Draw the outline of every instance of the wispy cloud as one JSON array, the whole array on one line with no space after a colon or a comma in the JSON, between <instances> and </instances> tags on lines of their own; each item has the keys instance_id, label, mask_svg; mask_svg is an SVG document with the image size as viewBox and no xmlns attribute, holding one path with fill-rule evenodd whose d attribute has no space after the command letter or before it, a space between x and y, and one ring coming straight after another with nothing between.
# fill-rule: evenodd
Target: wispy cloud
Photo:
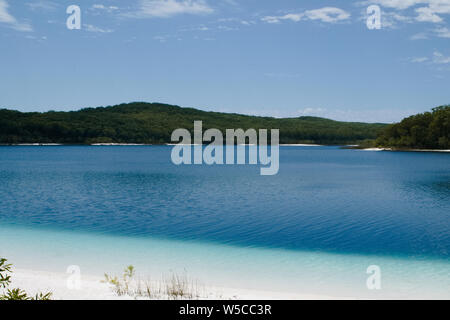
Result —
<instances>
[{"instance_id":1,"label":"wispy cloud","mask_svg":"<svg viewBox=\"0 0 450 320\"><path fill-rule=\"evenodd\" d=\"M305 14L306 17L311 20L319 20L323 22L334 23L340 21L349 19L351 15L347 12L339 8L331 7L324 7L324 8L306 11Z\"/></svg>"},{"instance_id":2,"label":"wispy cloud","mask_svg":"<svg viewBox=\"0 0 450 320\"><path fill-rule=\"evenodd\" d=\"M301 13L290 13L285 15L279 16L264 16L261 20L268 23L279 23L284 20L289 20L294 22L298 22L304 20L318 20L322 22L331 23L335 23L349 19L351 15L346 11L342 9L334 7L325 7L320 9L308 10Z\"/></svg>"},{"instance_id":3,"label":"wispy cloud","mask_svg":"<svg viewBox=\"0 0 450 320\"><path fill-rule=\"evenodd\" d=\"M110 33L114 31L110 29L105 29L89 24L83 24L84 30L85 30L89 32L100 33Z\"/></svg>"},{"instance_id":4,"label":"wispy cloud","mask_svg":"<svg viewBox=\"0 0 450 320\"><path fill-rule=\"evenodd\" d=\"M381 23L383 28L394 28L400 23L411 23L415 20L414 19L405 15L400 14L396 12L389 12L383 11L381 17Z\"/></svg>"},{"instance_id":5,"label":"wispy cloud","mask_svg":"<svg viewBox=\"0 0 450 320\"><path fill-rule=\"evenodd\" d=\"M126 15L128 16L142 18L168 18L174 16L183 14L200 15L210 14L214 12L213 8L209 6L205 0L140 0L139 6L137 11L133 13Z\"/></svg>"},{"instance_id":6,"label":"wispy cloud","mask_svg":"<svg viewBox=\"0 0 450 320\"><path fill-rule=\"evenodd\" d=\"M433 63L440 64L449 64L450 62L450 56L446 56L441 53L437 51L436 50L433 54Z\"/></svg>"},{"instance_id":7,"label":"wispy cloud","mask_svg":"<svg viewBox=\"0 0 450 320\"><path fill-rule=\"evenodd\" d=\"M397 28L399 24L404 23L411 23L415 21L416 20L412 17L408 16L396 11L390 11L382 10L381 13L381 27L384 28L388 28L393 29ZM365 22L369 18L370 14L364 9L362 15L359 19L360 21L364 21Z\"/></svg>"},{"instance_id":8,"label":"wispy cloud","mask_svg":"<svg viewBox=\"0 0 450 320\"><path fill-rule=\"evenodd\" d=\"M450 29L446 27L442 27L444 28L438 28L434 30L438 37L445 38L450 38Z\"/></svg>"},{"instance_id":9,"label":"wispy cloud","mask_svg":"<svg viewBox=\"0 0 450 320\"><path fill-rule=\"evenodd\" d=\"M23 23L19 22L16 18L9 13L9 5L6 0L0 0L0 23L3 23L14 29L18 31L27 32L33 31L31 25L27 23Z\"/></svg>"},{"instance_id":10,"label":"wispy cloud","mask_svg":"<svg viewBox=\"0 0 450 320\"><path fill-rule=\"evenodd\" d=\"M438 51L434 51L431 57L418 57L408 58L409 62L414 63L418 63L437 64L441 65L444 64L449 64L450 62L450 56L446 56L440 52Z\"/></svg>"},{"instance_id":11,"label":"wispy cloud","mask_svg":"<svg viewBox=\"0 0 450 320\"><path fill-rule=\"evenodd\" d=\"M426 22L439 23L443 21L443 20L440 16L436 14L436 12L429 7L420 7L422 8L418 8L415 10L418 15L416 18L417 21L422 22Z\"/></svg>"},{"instance_id":12,"label":"wispy cloud","mask_svg":"<svg viewBox=\"0 0 450 320\"><path fill-rule=\"evenodd\" d=\"M106 6L102 4L94 4L93 6L92 4L91 10L103 11L110 12L108 13L114 12L119 10L119 7L115 6Z\"/></svg>"},{"instance_id":13,"label":"wispy cloud","mask_svg":"<svg viewBox=\"0 0 450 320\"><path fill-rule=\"evenodd\" d=\"M38 10L47 11L47 12L56 10L58 8L58 4L52 1L44 0L36 0L32 2L28 2L26 5L31 9L34 10Z\"/></svg>"},{"instance_id":14,"label":"wispy cloud","mask_svg":"<svg viewBox=\"0 0 450 320\"><path fill-rule=\"evenodd\" d=\"M425 62L429 60L427 57L414 57L416 58L412 58L409 60L413 63L421 63Z\"/></svg>"},{"instance_id":15,"label":"wispy cloud","mask_svg":"<svg viewBox=\"0 0 450 320\"><path fill-rule=\"evenodd\" d=\"M428 39L428 35L426 33L422 32L415 34L410 37L410 40L423 40Z\"/></svg>"}]
</instances>

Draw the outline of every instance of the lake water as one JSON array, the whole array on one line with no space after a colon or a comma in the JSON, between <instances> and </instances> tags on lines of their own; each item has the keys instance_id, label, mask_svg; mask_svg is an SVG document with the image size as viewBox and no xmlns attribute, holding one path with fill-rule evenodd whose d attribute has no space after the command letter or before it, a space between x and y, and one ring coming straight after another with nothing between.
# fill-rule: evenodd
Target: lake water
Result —
<instances>
[{"instance_id":1,"label":"lake water","mask_svg":"<svg viewBox=\"0 0 450 320\"><path fill-rule=\"evenodd\" d=\"M22 268L65 272L66 265L77 264L92 274L119 270L125 265L134 264L143 271L155 274L172 270L183 270L209 284L271 290L372 298L397 298L401 297L450 298L450 154L373 152L340 149L336 147L280 147L280 173L275 176L259 176L259 166L174 166L170 159L171 148L166 146L88 147L54 147L0 147L0 253ZM376 264L382 269L383 289L371 292L366 286L366 268Z\"/></svg>"}]
</instances>

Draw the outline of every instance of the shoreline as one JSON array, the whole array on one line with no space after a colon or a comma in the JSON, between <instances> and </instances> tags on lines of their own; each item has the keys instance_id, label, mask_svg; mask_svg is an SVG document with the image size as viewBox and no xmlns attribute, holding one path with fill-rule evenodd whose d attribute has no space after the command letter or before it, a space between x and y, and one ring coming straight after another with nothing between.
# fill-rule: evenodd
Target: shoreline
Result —
<instances>
[{"instance_id":1,"label":"shoreline","mask_svg":"<svg viewBox=\"0 0 450 320\"><path fill-rule=\"evenodd\" d=\"M120 296L114 293L112 286L103 282L104 278L96 276L82 274L80 278L80 289L69 289L68 284L71 274L35 270L19 269L14 268L13 270L11 287L23 289L32 296L40 292L52 292L52 300L168 300L173 298L164 294L155 293L155 296L151 297L126 295ZM208 286L201 284L195 282L194 300L355 300L355 298L340 298L323 295L258 290L242 288L233 288L214 286ZM148 282L152 288L160 288L165 286L163 280L152 280ZM140 279L138 274L135 279ZM186 298L180 298L180 300L186 300ZM136 284L133 289L138 287Z\"/></svg>"},{"instance_id":2,"label":"shoreline","mask_svg":"<svg viewBox=\"0 0 450 320\"><path fill-rule=\"evenodd\" d=\"M156 146L166 146L170 147L180 145L178 144L169 143L157 144L149 144L127 143L104 143L82 144L70 144L48 143L21 143L17 144L0 144L0 147L63 147L67 146L88 147L122 147L133 146L137 147ZM341 149L348 150L373 151L376 152L386 151L391 152L407 152L450 153L450 149L408 149L388 148L376 147L366 148L362 148L357 145L332 145L310 144L279 144L279 147L341 147ZM236 145L239 146L252 146L250 145ZM197 144L191 144L187 146L194 146ZM205 147L208 144L204 144Z\"/></svg>"},{"instance_id":3,"label":"shoreline","mask_svg":"<svg viewBox=\"0 0 450 320\"><path fill-rule=\"evenodd\" d=\"M313 144L281 144L278 146L283 147L318 147L327 146L327 145ZM329 145L329 146L333 146L331 145Z\"/></svg>"},{"instance_id":4,"label":"shoreline","mask_svg":"<svg viewBox=\"0 0 450 320\"><path fill-rule=\"evenodd\" d=\"M67 143L69 144L51 143L20 143L18 144L0 144L0 146L34 146L38 147L55 146L176 146L181 144L170 143L154 144L125 143L104 143L82 144L75 144ZM331 146L329 147L336 146L340 145L332 145L310 144L279 144L280 147L314 147ZM238 146L258 146L254 144L252 145L246 144L239 144ZM185 146L197 146L201 144L185 144ZM203 144L203 146L207 146L209 144Z\"/></svg>"},{"instance_id":5,"label":"shoreline","mask_svg":"<svg viewBox=\"0 0 450 320\"><path fill-rule=\"evenodd\" d=\"M438 149L403 149L383 148L371 148L357 149L357 148L353 150L372 151L379 151L398 152L433 152L446 153L450 152L450 150L445 150L447 149L442 150Z\"/></svg>"}]
</instances>

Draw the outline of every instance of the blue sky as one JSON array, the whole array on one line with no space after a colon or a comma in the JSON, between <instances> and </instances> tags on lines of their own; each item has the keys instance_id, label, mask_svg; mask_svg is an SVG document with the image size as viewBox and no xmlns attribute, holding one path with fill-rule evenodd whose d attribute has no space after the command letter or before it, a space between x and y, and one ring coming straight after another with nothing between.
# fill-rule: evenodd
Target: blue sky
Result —
<instances>
[{"instance_id":1,"label":"blue sky","mask_svg":"<svg viewBox=\"0 0 450 320\"><path fill-rule=\"evenodd\" d=\"M135 0L56 1L44 0L26 1L0 0L0 107L27 111L72 110L135 101L162 102L209 110L281 117L311 115L351 121L392 122L450 101L450 0L376 0L372 1L310 0ZM380 30L368 30L366 23L368 5L378 5L381 10L382 25ZM81 30L69 30L66 26L68 5L78 5L81 9Z\"/></svg>"}]
</instances>

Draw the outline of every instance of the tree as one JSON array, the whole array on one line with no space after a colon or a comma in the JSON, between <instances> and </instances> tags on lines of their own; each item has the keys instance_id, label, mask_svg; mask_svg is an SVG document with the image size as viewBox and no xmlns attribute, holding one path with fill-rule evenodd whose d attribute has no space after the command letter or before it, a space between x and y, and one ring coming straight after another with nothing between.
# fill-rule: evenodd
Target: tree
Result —
<instances>
[{"instance_id":1,"label":"tree","mask_svg":"<svg viewBox=\"0 0 450 320\"><path fill-rule=\"evenodd\" d=\"M399 123L388 126L380 133L375 143L381 147L399 148L430 149L450 149L450 105L434 108L432 112L428 112L412 116L405 119Z\"/></svg>"}]
</instances>

